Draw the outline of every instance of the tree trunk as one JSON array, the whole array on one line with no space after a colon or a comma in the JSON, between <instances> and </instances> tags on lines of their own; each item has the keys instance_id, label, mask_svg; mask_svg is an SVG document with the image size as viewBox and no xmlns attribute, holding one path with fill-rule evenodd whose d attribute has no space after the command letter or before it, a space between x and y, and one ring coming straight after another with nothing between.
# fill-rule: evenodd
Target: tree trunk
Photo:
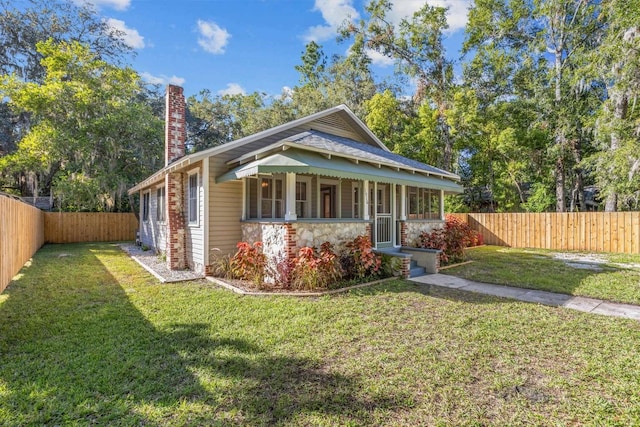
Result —
<instances>
[{"instance_id":1,"label":"tree trunk","mask_svg":"<svg viewBox=\"0 0 640 427\"><path fill-rule=\"evenodd\" d=\"M613 124L610 137L610 151L613 153L620 148L620 135L619 137L617 126L626 118L628 106L628 99L626 94L615 91L611 96L614 106L614 111ZM618 194L613 190L609 190L605 203L605 212L615 212L617 209Z\"/></svg>"},{"instance_id":2,"label":"tree trunk","mask_svg":"<svg viewBox=\"0 0 640 427\"><path fill-rule=\"evenodd\" d=\"M452 171L453 151L453 143L449 128L443 116L442 121L442 133L444 141L443 165L443 169L447 171Z\"/></svg>"},{"instance_id":3,"label":"tree trunk","mask_svg":"<svg viewBox=\"0 0 640 427\"><path fill-rule=\"evenodd\" d=\"M555 166L555 173L556 195L556 212L565 212L565 178L564 163L562 159L557 159Z\"/></svg>"},{"instance_id":4,"label":"tree trunk","mask_svg":"<svg viewBox=\"0 0 640 427\"><path fill-rule=\"evenodd\" d=\"M555 141L557 152L557 156L555 167L556 201L556 212L565 212L565 178L564 149L565 139L560 122L559 112L562 100L562 93L561 89L562 77L562 43L555 49L555 94L554 101L557 117L556 124L556 132Z\"/></svg>"},{"instance_id":5,"label":"tree trunk","mask_svg":"<svg viewBox=\"0 0 640 427\"><path fill-rule=\"evenodd\" d=\"M578 210L583 212L586 211L586 204L584 194L584 171L580 165L582 160L582 141L581 137L578 137L571 146L573 157L575 164L573 169L574 175L574 185L570 211L573 212L576 210L576 203Z\"/></svg>"}]
</instances>

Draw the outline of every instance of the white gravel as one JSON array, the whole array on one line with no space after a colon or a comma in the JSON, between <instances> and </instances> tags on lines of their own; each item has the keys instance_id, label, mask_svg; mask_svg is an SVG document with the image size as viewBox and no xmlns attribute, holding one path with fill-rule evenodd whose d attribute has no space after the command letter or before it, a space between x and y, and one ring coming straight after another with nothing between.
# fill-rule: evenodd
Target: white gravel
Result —
<instances>
[{"instance_id":1,"label":"white gravel","mask_svg":"<svg viewBox=\"0 0 640 427\"><path fill-rule=\"evenodd\" d=\"M166 283L201 279L205 276L190 270L169 270L164 260L152 250L143 251L141 248L133 244L120 244L119 247L126 252L145 269L151 273L161 281Z\"/></svg>"}]
</instances>

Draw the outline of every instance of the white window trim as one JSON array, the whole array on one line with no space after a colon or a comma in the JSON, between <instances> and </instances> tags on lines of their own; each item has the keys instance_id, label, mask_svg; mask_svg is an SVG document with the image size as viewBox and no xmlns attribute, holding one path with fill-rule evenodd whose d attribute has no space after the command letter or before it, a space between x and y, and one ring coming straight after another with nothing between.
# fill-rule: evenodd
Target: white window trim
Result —
<instances>
[{"instance_id":1,"label":"white window trim","mask_svg":"<svg viewBox=\"0 0 640 427\"><path fill-rule=\"evenodd\" d=\"M167 201L166 190L164 184L163 185L156 187L156 220L159 224L163 224L166 222L167 214ZM158 218L159 205L158 190L161 190L164 189L164 195L163 200L164 198L163 212L162 219Z\"/></svg>"},{"instance_id":2,"label":"white window trim","mask_svg":"<svg viewBox=\"0 0 640 427\"><path fill-rule=\"evenodd\" d=\"M351 200L352 198L351 208L352 218L357 219L362 219L363 214L362 216L363 204L364 206L360 183L359 181L352 181L351 192ZM354 195L356 188L358 191L358 196L357 201ZM358 206L358 208L355 207L356 203Z\"/></svg>"},{"instance_id":3,"label":"white window trim","mask_svg":"<svg viewBox=\"0 0 640 427\"><path fill-rule=\"evenodd\" d=\"M199 227L200 223L200 205L201 201L200 192L201 185L200 184L200 168L188 172L187 175L187 222L189 227ZM190 185L191 177L196 175L196 217L195 221L191 221L191 212Z\"/></svg>"},{"instance_id":4,"label":"white window trim","mask_svg":"<svg viewBox=\"0 0 640 427\"><path fill-rule=\"evenodd\" d=\"M142 204L141 208L142 212L142 221L146 223L150 222L150 211L151 203L150 205L151 190L148 190L142 193ZM145 206L146 208L146 219L145 216ZM146 203L145 200L145 195L146 197Z\"/></svg>"},{"instance_id":5,"label":"white window trim","mask_svg":"<svg viewBox=\"0 0 640 427\"><path fill-rule=\"evenodd\" d=\"M272 212L275 211L275 200L281 200L283 213L286 209L286 176L282 174L274 174L270 175L257 175L257 215L258 219L273 220L280 220L284 219L284 216L280 217L263 218L262 213L262 194L261 179L267 179L271 180L271 186L272 196L270 200L272 201ZM275 194L276 189L275 180L280 180L282 183L283 195L283 199L276 199Z\"/></svg>"}]
</instances>

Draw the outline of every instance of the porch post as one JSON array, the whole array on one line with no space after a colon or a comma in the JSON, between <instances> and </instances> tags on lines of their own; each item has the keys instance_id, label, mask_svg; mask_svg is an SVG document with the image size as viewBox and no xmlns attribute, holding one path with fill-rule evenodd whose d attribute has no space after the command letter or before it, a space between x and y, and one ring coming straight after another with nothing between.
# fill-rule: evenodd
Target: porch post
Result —
<instances>
[{"instance_id":1,"label":"porch post","mask_svg":"<svg viewBox=\"0 0 640 427\"><path fill-rule=\"evenodd\" d=\"M242 213L241 218L243 221L247 219L247 188L247 180L246 178L242 178Z\"/></svg>"},{"instance_id":2,"label":"porch post","mask_svg":"<svg viewBox=\"0 0 640 427\"><path fill-rule=\"evenodd\" d=\"M362 216L363 220L369 220L370 218L369 211L370 213L370 203L371 203L369 195L369 182L368 180L364 180L363 182L362 180L362 194L364 202L363 204L363 208L364 210Z\"/></svg>"},{"instance_id":3,"label":"porch post","mask_svg":"<svg viewBox=\"0 0 640 427\"><path fill-rule=\"evenodd\" d=\"M407 218L406 213L406 185L401 185L400 188L400 210L399 219L404 222Z\"/></svg>"},{"instance_id":4,"label":"porch post","mask_svg":"<svg viewBox=\"0 0 640 427\"><path fill-rule=\"evenodd\" d=\"M445 219L444 204L444 190L440 190L440 219L443 220Z\"/></svg>"},{"instance_id":5,"label":"porch post","mask_svg":"<svg viewBox=\"0 0 640 427\"><path fill-rule=\"evenodd\" d=\"M285 216L285 220L289 221L293 221L297 220L296 207L296 173L286 173L286 183Z\"/></svg>"}]
</instances>

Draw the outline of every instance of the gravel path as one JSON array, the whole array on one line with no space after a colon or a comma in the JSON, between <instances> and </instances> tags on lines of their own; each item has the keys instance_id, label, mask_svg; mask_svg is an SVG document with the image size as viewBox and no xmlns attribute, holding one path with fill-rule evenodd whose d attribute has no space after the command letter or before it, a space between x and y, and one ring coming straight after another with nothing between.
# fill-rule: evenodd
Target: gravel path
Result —
<instances>
[{"instance_id":1,"label":"gravel path","mask_svg":"<svg viewBox=\"0 0 640 427\"><path fill-rule=\"evenodd\" d=\"M201 279L205 276L190 270L169 270L166 265L166 261L163 260L151 250L144 251L139 247L133 244L120 244L119 247L127 253L144 268L156 277L162 282L175 282Z\"/></svg>"}]
</instances>

